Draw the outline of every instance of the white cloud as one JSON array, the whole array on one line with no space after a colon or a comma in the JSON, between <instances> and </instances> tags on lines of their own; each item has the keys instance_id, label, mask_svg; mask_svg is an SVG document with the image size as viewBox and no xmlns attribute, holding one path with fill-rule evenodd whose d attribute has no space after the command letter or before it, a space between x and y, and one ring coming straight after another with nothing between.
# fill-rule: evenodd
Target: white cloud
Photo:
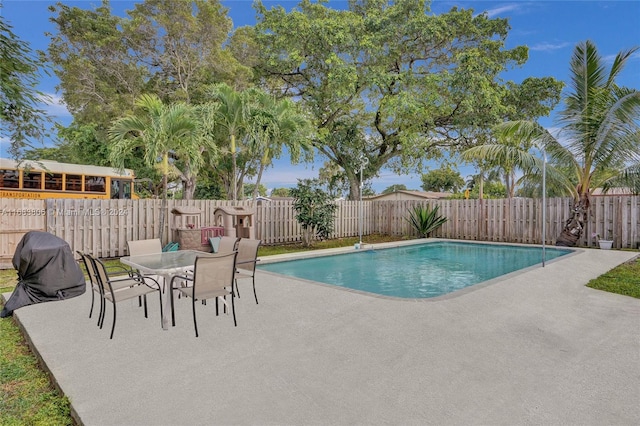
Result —
<instances>
[{"instance_id":1,"label":"white cloud","mask_svg":"<svg viewBox=\"0 0 640 426\"><path fill-rule=\"evenodd\" d=\"M274 168L266 170L261 180L261 184L263 184L269 188L284 187L291 187L296 185L299 179L310 179L318 177L318 170L313 170L302 165L280 165Z\"/></svg>"},{"instance_id":2,"label":"white cloud","mask_svg":"<svg viewBox=\"0 0 640 426\"><path fill-rule=\"evenodd\" d=\"M539 43L530 47L531 50L538 51L551 51L555 50L562 49L568 46L572 46L572 43L568 42L562 42L558 43Z\"/></svg>"},{"instance_id":3,"label":"white cloud","mask_svg":"<svg viewBox=\"0 0 640 426\"><path fill-rule=\"evenodd\" d=\"M519 10L519 5L515 4L511 4L503 6L492 9L487 10L486 12L489 18L492 18L498 15L500 15L506 12L510 12L515 10Z\"/></svg>"},{"instance_id":4,"label":"white cloud","mask_svg":"<svg viewBox=\"0 0 640 426\"><path fill-rule=\"evenodd\" d=\"M41 105L40 106L49 116L56 117L71 117L71 114L68 110L61 96L56 94L46 93L42 96L40 98Z\"/></svg>"}]
</instances>

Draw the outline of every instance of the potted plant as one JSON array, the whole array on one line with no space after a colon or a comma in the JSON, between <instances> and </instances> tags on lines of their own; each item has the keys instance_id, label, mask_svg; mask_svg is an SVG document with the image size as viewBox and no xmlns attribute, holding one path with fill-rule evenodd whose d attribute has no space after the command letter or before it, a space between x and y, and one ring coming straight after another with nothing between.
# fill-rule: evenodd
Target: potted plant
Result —
<instances>
[{"instance_id":1,"label":"potted plant","mask_svg":"<svg viewBox=\"0 0 640 426\"><path fill-rule=\"evenodd\" d=\"M600 234L594 233L593 235L596 239L600 248L600 249L607 250L611 249L613 244L613 235L610 229L608 232L608 238L606 239L601 239L599 235Z\"/></svg>"}]
</instances>

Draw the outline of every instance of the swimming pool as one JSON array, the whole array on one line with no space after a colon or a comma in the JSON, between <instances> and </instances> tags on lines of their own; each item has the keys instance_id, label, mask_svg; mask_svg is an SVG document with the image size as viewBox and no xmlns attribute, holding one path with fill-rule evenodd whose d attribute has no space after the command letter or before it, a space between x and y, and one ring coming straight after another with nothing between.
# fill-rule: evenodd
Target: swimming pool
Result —
<instances>
[{"instance_id":1,"label":"swimming pool","mask_svg":"<svg viewBox=\"0 0 640 426\"><path fill-rule=\"evenodd\" d=\"M259 269L319 282L381 295L403 298L432 298L453 292L541 262L542 251L541 247L534 247L456 242L447 241L371 250L359 250L344 254L310 258L259 265ZM549 260L571 253L568 249L547 248L545 258Z\"/></svg>"}]
</instances>

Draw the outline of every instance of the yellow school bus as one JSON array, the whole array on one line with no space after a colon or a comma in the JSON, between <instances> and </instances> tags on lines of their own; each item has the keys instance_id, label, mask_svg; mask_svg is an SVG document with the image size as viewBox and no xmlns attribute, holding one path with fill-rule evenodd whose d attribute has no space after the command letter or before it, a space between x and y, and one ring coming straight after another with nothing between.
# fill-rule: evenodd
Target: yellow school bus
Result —
<instances>
[{"instance_id":1,"label":"yellow school bus","mask_svg":"<svg viewBox=\"0 0 640 426\"><path fill-rule=\"evenodd\" d=\"M138 198L134 193L134 172L129 169L119 170L109 167L63 163L49 160L26 160L19 163L10 159L0 158L0 198L25 198L36 199L59 198L116 199L125 199Z\"/></svg>"}]
</instances>

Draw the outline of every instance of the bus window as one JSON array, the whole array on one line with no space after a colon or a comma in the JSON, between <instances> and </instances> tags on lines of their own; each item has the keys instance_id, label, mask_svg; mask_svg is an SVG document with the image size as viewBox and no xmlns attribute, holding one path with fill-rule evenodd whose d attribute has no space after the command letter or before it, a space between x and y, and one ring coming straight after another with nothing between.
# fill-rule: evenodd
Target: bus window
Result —
<instances>
[{"instance_id":1,"label":"bus window","mask_svg":"<svg viewBox=\"0 0 640 426\"><path fill-rule=\"evenodd\" d=\"M18 171L14 170L0 170L0 188L19 188L19 176Z\"/></svg>"},{"instance_id":2,"label":"bus window","mask_svg":"<svg viewBox=\"0 0 640 426\"><path fill-rule=\"evenodd\" d=\"M41 186L42 178L42 172L23 172L23 189L42 189L42 184Z\"/></svg>"},{"instance_id":3,"label":"bus window","mask_svg":"<svg viewBox=\"0 0 640 426\"><path fill-rule=\"evenodd\" d=\"M73 175L67 174L66 177L65 189L68 191L81 191L82 189L82 177L79 175Z\"/></svg>"},{"instance_id":4,"label":"bus window","mask_svg":"<svg viewBox=\"0 0 640 426\"><path fill-rule=\"evenodd\" d=\"M132 182L129 180L111 179L111 199L131 199L131 186Z\"/></svg>"},{"instance_id":5,"label":"bus window","mask_svg":"<svg viewBox=\"0 0 640 426\"><path fill-rule=\"evenodd\" d=\"M45 189L48 190L62 190L62 174L52 173L45 173Z\"/></svg>"},{"instance_id":6,"label":"bus window","mask_svg":"<svg viewBox=\"0 0 640 426\"><path fill-rule=\"evenodd\" d=\"M89 176L85 176L85 192L106 192L105 181L104 177Z\"/></svg>"}]
</instances>

